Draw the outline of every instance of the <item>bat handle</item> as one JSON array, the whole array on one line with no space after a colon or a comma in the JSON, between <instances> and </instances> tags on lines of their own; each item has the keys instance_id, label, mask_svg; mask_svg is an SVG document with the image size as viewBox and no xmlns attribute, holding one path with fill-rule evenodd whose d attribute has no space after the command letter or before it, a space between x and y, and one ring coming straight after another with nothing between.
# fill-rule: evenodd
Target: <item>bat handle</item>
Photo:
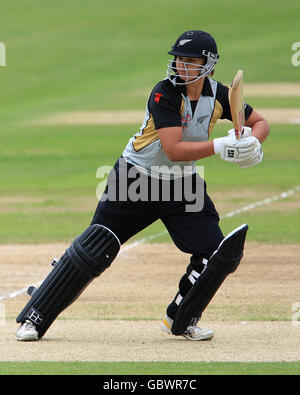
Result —
<instances>
[{"instance_id":1,"label":"bat handle","mask_svg":"<svg viewBox=\"0 0 300 395\"><path fill-rule=\"evenodd\" d=\"M242 127L241 133L240 130L236 129L235 130L235 135L237 140L239 140L243 135L244 131L244 127Z\"/></svg>"}]
</instances>

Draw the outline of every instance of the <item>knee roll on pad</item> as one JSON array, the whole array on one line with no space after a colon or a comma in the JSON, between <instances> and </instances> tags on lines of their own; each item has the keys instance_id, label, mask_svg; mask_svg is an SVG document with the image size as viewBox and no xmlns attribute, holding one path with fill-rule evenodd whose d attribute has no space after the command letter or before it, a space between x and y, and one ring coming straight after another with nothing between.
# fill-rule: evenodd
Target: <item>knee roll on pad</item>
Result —
<instances>
[{"instance_id":1,"label":"knee roll on pad","mask_svg":"<svg viewBox=\"0 0 300 395\"><path fill-rule=\"evenodd\" d=\"M99 276L106 268L108 268L119 252L120 247L120 243L117 237L107 228L101 225L96 224L90 226L78 237L74 241L71 246L67 249L63 255L38 289L33 293L31 298L17 318L17 322L23 322L28 319L33 322L37 329L39 338L43 336L52 323L59 314L76 299L95 277Z\"/></svg>"},{"instance_id":2,"label":"knee roll on pad","mask_svg":"<svg viewBox=\"0 0 300 395\"><path fill-rule=\"evenodd\" d=\"M236 270L243 256L244 245L248 229L248 225L244 224L237 228L226 236L220 244L218 248L212 255L208 261L206 267L198 277L194 283L188 294L184 296L180 302L178 310L172 326L171 330L174 335L179 335L183 334L194 318L199 318L227 276Z\"/></svg>"},{"instance_id":3,"label":"knee roll on pad","mask_svg":"<svg viewBox=\"0 0 300 395\"><path fill-rule=\"evenodd\" d=\"M112 262L115 258L120 248L120 243L116 236L107 228L101 225L92 225L76 239L66 252L70 259L80 272L88 275L92 278L99 276Z\"/></svg>"}]
</instances>

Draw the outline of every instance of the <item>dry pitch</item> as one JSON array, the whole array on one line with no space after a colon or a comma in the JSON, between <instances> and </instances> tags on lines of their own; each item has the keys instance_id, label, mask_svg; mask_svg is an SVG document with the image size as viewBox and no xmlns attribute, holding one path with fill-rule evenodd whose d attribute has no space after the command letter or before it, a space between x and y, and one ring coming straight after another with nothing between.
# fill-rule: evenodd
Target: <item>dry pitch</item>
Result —
<instances>
[{"instance_id":1,"label":"dry pitch","mask_svg":"<svg viewBox=\"0 0 300 395\"><path fill-rule=\"evenodd\" d=\"M178 281L188 263L188 256L169 243L142 243L130 250L122 252L108 270L91 284L76 302L62 314L49 330L42 341L31 343L20 343L15 340L16 323L13 319L24 305L28 297L23 295L3 300L7 316L6 325L0 328L0 346L1 360L8 361L50 360L79 361L291 361L299 360L300 327L292 324L292 305L300 299L297 280L299 268L294 257L300 256L300 245L271 245L256 243L247 243L245 257L238 270L227 279L203 315L202 326L215 330L215 338L208 342L188 342L184 338L171 336L160 331L160 320L163 316L165 307L176 291ZM4 245L0 246L1 275L2 279L1 296L43 279L50 269L47 263L64 252L67 245ZM267 321L244 321L252 313L267 316Z\"/></svg>"},{"instance_id":2,"label":"dry pitch","mask_svg":"<svg viewBox=\"0 0 300 395\"><path fill-rule=\"evenodd\" d=\"M73 111L65 113L61 113L53 114L44 118L32 121L33 124L50 125L97 125L126 124L139 123L143 122L144 116L144 111L124 110L122 111ZM244 85L244 91L246 99L251 105L251 97L291 97L298 98L300 95L300 83L250 83ZM273 124L300 124L300 108L256 108L256 110ZM146 98L150 92L146 91L142 93Z\"/></svg>"}]
</instances>

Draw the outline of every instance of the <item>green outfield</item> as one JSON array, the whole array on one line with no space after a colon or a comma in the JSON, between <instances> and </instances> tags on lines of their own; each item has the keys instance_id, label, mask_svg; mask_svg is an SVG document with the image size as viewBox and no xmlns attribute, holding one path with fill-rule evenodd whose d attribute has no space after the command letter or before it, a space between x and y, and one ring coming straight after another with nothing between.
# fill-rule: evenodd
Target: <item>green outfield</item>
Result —
<instances>
[{"instance_id":1,"label":"green outfield","mask_svg":"<svg viewBox=\"0 0 300 395\"><path fill-rule=\"evenodd\" d=\"M245 83L299 83L300 68L291 64L291 44L300 40L297 30L300 8L299 1L274 2L270 0L239 1L155 0L149 1L68 0L41 2L37 0L2 0L0 6L0 41L6 45L6 67L0 67L0 142L0 245L19 244L65 243L79 234L90 224L97 203L96 188L101 180L96 178L97 167L107 165L112 166L121 153L131 135L139 130L140 124L135 122L129 125L44 125L36 121L44 117L67 111L143 110L150 90L155 83L164 78L168 59L167 51L180 33L191 28L209 31L216 39L221 57L214 78L224 82L230 82L238 69L244 69ZM242 170L213 156L197 163L203 165L209 193L215 202L221 216L221 227L225 234L244 221L249 224L249 241L278 245L298 245L300 241L300 154L300 124L271 122L271 135L264 145L264 160L259 166ZM76 365L59 363L59 369L55 363L0 362L0 374L187 374L299 374L299 362L249 363L190 363L185 364L172 362L148 363L80 363ZM254 108L275 109L300 109L300 93L287 96L262 96L258 93L245 98ZM158 221L132 239L160 242L172 240ZM292 193L228 218L226 214L270 198L278 196L288 191ZM220 122L214 129L214 136L223 136L232 125ZM295 289L295 298L300 298Z\"/></svg>"},{"instance_id":2,"label":"green outfield","mask_svg":"<svg viewBox=\"0 0 300 395\"><path fill-rule=\"evenodd\" d=\"M200 2L196 0L187 0L184 5L186 12L182 11L182 2L178 0L128 1L90 0L84 5L78 0L54 0L48 3L35 0L17 0L13 2L2 0L0 40L7 45L7 67L1 70L1 110L2 122L37 118L40 114L65 110L76 110L144 108L144 102L150 88L165 75L166 65L169 58L166 53L180 32L194 27L212 32L218 42L221 59L215 76L222 81L231 81L238 67L244 69L246 82L271 82L298 81L299 70L291 64L291 44L298 40L296 28L298 21L299 5L297 1L289 0L283 4L269 0L222 1Z\"/></svg>"},{"instance_id":3,"label":"green outfield","mask_svg":"<svg viewBox=\"0 0 300 395\"><path fill-rule=\"evenodd\" d=\"M207 363L198 363L186 362L182 363L143 362L138 363L122 362L99 363L83 362L73 362L69 363L53 362L5 363L0 363L0 375L6 374L13 375L81 375L87 374L92 375L161 375L225 375L299 375L300 371L299 363L290 362L285 364L281 363L219 363L215 362Z\"/></svg>"},{"instance_id":4,"label":"green outfield","mask_svg":"<svg viewBox=\"0 0 300 395\"><path fill-rule=\"evenodd\" d=\"M19 127L10 132L2 131L6 143L2 150L1 166L2 170L0 177L2 204L1 211L2 225L0 231L1 243L62 242L73 237L82 231L90 222L97 203L96 188L103 179L96 179L96 171L99 166L106 165L112 166L134 130L138 130L138 125L121 126L77 126ZM197 163L203 166L210 194L214 197L215 193L223 192L222 196L233 210L260 200L260 196L271 197L297 186L299 182L299 158L300 134L298 125L274 125L272 129L272 136L264 146L265 159L263 165L248 169L243 169L224 163L220 170L220 159L216 156ZM273 242L300 242L300 227L299 206L295 205L294 209L284 210L272 210L272 205L258 216L254 211L240 215L239 221L248 221L255 231L249 233L250 240ZM141 238L154 232L157 233L163 230L163 225L159 221L135 237ZM236 218L228 219L221 222L225 232L234 226ZM216 126L215 136L220 136L227 132L228 125ZM284 200L283 206L298 201L299 195L293 195ZM230 195L238 189L244 192L239 196ZM160 240L167 241L168 235L162 235ZM252 190L251 196L244 190L248 188ZM283 237L282 226L287 230ZM221 215L227 214L222 208ZM216 204L224 202L217 199ZM280 221L281 229L276 225Z\"/></svg>"}]
</instances>

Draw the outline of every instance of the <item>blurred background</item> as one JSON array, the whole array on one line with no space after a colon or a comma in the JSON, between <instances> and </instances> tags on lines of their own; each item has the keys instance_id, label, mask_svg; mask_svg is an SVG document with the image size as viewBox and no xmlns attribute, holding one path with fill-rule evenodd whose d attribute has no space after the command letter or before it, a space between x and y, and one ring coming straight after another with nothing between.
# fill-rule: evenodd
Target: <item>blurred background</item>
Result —
<instances>
[{"instance_id":1,"label":"blurred background","mask_svg":"<svg viewBox=\"0 0 300 395\"><path fill-rule=\"evenodd\" d=\"M129 0L125 1L117 0L53 0L49 2L38 0L0 0L0 41L6 46L6 67L0 67L0 243L20 243L66 241L79 233L89 224L97 203L95 192L99 182L96 178L96 169L102 165L113 165L130 137L139 130L140 122L133 118L131 122L110 125L92 124L68 125L39 122L65 112L72 114L79 111L111 111L144 110L148 95L155 84L165 77L170 48L181 33L190 29L198 29L210 32L217 42L220 59L213 78L229 85L238 69L244 69L245 84L256 88L252 92L245 87L245 99L256 108L269 108L278 112L285 108L298 111L300 107L299 78L300 68L292 64L292 44L300 41L299 25L300 3L296 0L288 0L283 3L269 0L213 0L209 1L191 0ZM299 184L299 124L283 121L272 125L273 136L265 145L265 159L262 165L244 172L215 158L210 158L202 162L212 196L216 201L221 214L293 188ZM259 215L249 214L246 218L255 225L256 233L250 233L250 238L263 241L292 242L299 241L299 206L295 202L296 198L293 194L286 202L293 202L293 208L270 210ZM215 127L214 136L222 135L232 126L221 124ZM163 230L158 222L144 234L148 235ZM224 230L231 228L237 220L225 219ZM278 222L285 225L285 234L278 232ZM157 240L170 240L165 234Z\"/></svg>"}]
</instances>

